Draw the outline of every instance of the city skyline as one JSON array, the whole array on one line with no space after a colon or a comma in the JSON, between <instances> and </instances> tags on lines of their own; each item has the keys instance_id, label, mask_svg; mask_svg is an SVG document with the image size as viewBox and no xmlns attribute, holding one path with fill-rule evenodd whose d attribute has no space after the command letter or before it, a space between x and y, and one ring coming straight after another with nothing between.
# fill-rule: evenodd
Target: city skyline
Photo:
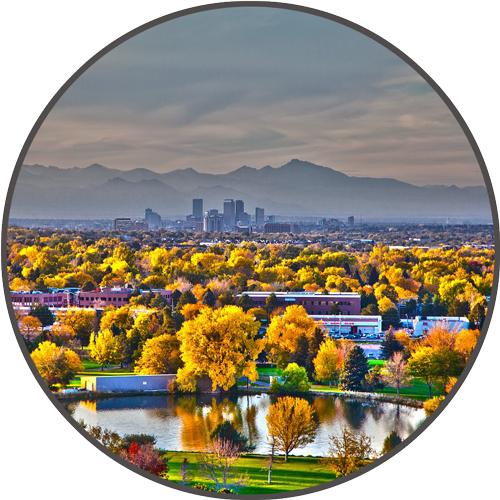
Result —
<instances>
[{"instance_id":1,"label":"city skyline","mask_svg":"<svg viewBox=\"0 0 500 500\"><path fill-rule=\"evenodd\" d=\"M82 167L96 163L119 169L147 168L160 172L191 168L201 172L224 173L244 165L257 168L282 165L291 158L303 158L353 176L390 177L417 185L438 184L464 186L485 185L472 149L454 116L428 83L395 54L366 36L342 25L322 18L288 10L265 7L239 7L203 12L176 19L150 29L125 42L107 54L84 73L62 97L46 119L34 140L24 163L54 165L61 168Z\"/></svg>"}]
</instances>

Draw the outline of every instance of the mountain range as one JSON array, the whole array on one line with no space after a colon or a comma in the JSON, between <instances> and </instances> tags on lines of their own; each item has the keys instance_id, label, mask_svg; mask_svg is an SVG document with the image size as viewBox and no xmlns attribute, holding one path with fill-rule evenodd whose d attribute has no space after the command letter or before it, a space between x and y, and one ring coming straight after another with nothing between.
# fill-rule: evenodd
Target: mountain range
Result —
<instances>
[{"instance_id":1,"label":"mountain range","mask_svg":"<svg viewBox=\"0 0 500 500\"><path fill-rule=\"evenodd\" d=\"M205 210L216 208L222 211L224 198L243 199L247 213L255 213L255 207L263 207L266 213L294 217L298 216L343 218L352 215L366 218L425 219L454 218L491 220L491 210L485 186L465 187L434 185L420 187L390 178L374 178L349 176L333 169L296 159L278 168L268 166L258 169L244 166L225 174L213 174L201 173L191 168L160 173L143 168L123 171L96 164L83 168L76 167L67 169L36 164L22 166L16 185L9 218L108 219L119 217L143 218L145 208L150 207L164 218L192 213L192 198L203 198Z\"/></svg>"}]
</instances>

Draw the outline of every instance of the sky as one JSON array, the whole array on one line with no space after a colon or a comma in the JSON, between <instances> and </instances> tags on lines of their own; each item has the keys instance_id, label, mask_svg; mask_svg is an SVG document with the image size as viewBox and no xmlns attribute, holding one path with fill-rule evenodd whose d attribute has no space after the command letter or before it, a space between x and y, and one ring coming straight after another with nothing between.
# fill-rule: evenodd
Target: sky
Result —
<instances>
[{"instance_id":1,"label":"sky","mask_svg":"<svg viewBox=\"0 0 500 500\"><path fill-rule=\"evenodd\" d=\"M123 170L146 168L159 172L188 168L210 173L225 173L245 165L258 168L268 165L278 167L295 158L332 168L352 176L390 177L417 185L438 184L463 186L484 185L481 172L468 141L452 113L427 82L395 54L365 35L335 22L309 14L274 8L238 7L201 12L169 21L139 34L108 53L84 73L61 98L42 125L25 159L25 163L51 165L63 168L84 167L94 163Z\"/></svg>"}]
</instances>

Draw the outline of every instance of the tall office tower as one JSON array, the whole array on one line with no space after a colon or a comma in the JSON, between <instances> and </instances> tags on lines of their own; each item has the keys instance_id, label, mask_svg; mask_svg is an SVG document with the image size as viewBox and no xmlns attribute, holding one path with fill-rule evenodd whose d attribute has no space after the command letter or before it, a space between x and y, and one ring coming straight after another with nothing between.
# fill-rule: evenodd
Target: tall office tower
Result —
<instances>
[{"instance_id":1,"label":"tall office tower","mask_svg":"<svg viewBox=\"0 0 500 500\"><path fill-rule=\"evenodd\" d=\"M203 199L193 199L192 204L193 202L193 208L192 213L195 218L195 220L200 221L203 219Z\"/></svg>"},{"instance_id":2,"label":"tall office tower","mask_svg":"<svg viewBox=\"0 0 500 500\"><path fill-rule=\"evenodd\" d=\"M244 204L243 200L236 200L235 205L235 222L237 223L241 221L241 214L245 213L244 212Z\"/></svg>"},{"instance_id":3,"label":"tall office tower","mask_svg":"<svg viewBox=\"0 0 500 500\"><path fill-rule=\"evenodd\" d=\"M228 199L224 200L224 225L228 228L232 228L235 224L235 203L233 199Z\"/></svg>"},{"instance_id":4,"label":"tall office tower","mask_svg":"<svg viewBox=\"0 0 500 500\"><path fill-rule=\"evenodd\" d=\"M203 222L203 232L224 232L224 215L209 215L209 212L205 212L205 216Z\"/></svg>"},{"instance_id":5,"label":"tall office tower","mask_svg":"<svg viewBox=\"0 0 500 500\"><path fill-rule=\"evenodd\" d=\"M264 208L258 208L257 206L255 214L255 219L256 225L262 225L264 222Z\"/></svg>"},{"instance_id":6,"label":"tall office tower","mask_svg":"<svg viewBox=\"0 0 500 500\"><path fill-rule=\"evenodd\" d=\"M151 229L156 229L161 228L162 224L161 221L161 217L158 213L154 212L150 208L146 208L145 213L145 221L148 225L150 230Z\"/></svg>"}]
</instances>

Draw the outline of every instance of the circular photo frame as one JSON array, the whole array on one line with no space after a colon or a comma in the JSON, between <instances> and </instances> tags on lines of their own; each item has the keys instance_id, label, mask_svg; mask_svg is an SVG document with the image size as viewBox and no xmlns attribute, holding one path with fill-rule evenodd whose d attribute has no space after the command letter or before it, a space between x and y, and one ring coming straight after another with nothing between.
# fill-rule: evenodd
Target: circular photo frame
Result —
<instances>
[{"instance_id":1,"label":"circular photo frame","mask_svg":"<svg viewBox=\"0 0 500 500\"><path fill-rule=\"evenodd\" d=\"M496 292L497 280L497 274L495 269L495 278L493 282L493 289L490 296L488 296L489 304L487 308L488 312L486 316L481 336L478 341L477 346L470 356L468 363L463 370L461 375L456 383L454 388L450 389L449 394L444 401L432 416L428 417L426 421L420 427L405 438L399 447L388 453L381 458L377 458L372 464L365 465L357 471L350 473L344 477L340 477L333 482L324 482L316 486L306 487L306 489L298 489L283 491L273 491L267 492L260 490L257 494L250 492L249 494L263 498L277 498L300 495L315 491L317 491L319 496L321 490L349 481L353 478L357 478L360 476L358 480L360 480L362 476L366 478L365 472L367 472L381 464L400 450L404 449L406 445L413 441L422 431L426 429L428 425L434 421L434 420L448 404L455 394L470 370L479 351L479 348L484 340L484 336L490 322ZM371 39L379 43L388 48L414 70L431 86L434 91L444 102L446 104L464 133L476 158L476 160L480 167L484 178L484 182L489 194L489 203L491 204L492 216L492 221L495 231L495 238L498 233L498 224L496 211L491 183L485 168L484 162L473 138L467 126L448 98L428 75L412 61L408 57L401 53L394 47L389 44L385 40L379 39L376 35L367 33L364 29L359 27L344 19L338 18L336 16L310 10L302 7L281 4L263 3L259 3L260 8L267 9L279 8L288 12L299 13L303 13L306 15L318 16L323 19L327 19L331 21L355 30L358 32L360 37L364 35L369 35ZM32 146L32 142L35 136L44 126L43 121L50 117L51 112L54 107L57 106L57 102L74 82L78 82L78 78L84 74L84 70L91 67L103 56L119 44L115 43L105 49L80 69L63 87L54 98L39 119L28 139L22 152L15 170L12 184L7 195L7 205L4 217L4 224L3 237L5 246L7 243L7 227L9 219L9 209L11 209L11 205L13 194L15 195L14 185L16 178L19 174L21 169L21 164L25 163L25 158L28 151ZM234 3L225 5L206 6L197 8L169 16L165 17L161 22L167 22L175 19L179 19L183 17L206 11L207 12L210 7L210 11L215 12L221 8L230 9L244 8L248 6L252 3L246 3L232 2ZM88 439L96 446L107 455L111 456L122 465L124 465L128 468L139 474L154 480L165 485L165 481L161 479L154 479L149 473L145 473L140 469L130 464L130 460L123 458L117 458L116 453L110 453L109 449L91 439ZM36 377L59 411L71 422L71 418L68 414L64 415L65 410L63 410L59 403L42 380L38 373L34 371ZM167 485L172 487L181 491L188 491L207 496L218 496L218 493L215 493L208 490L191 490L177 483L171 484L171 480ZM133 35L143 31L149 27L147 25L132 31L123 37L122 42L126 39L130 39ZM4 260L2 269L4 277L4 287L8 287L9 283L11 277L7 276L6 262ZM14 319L15 312L8 300L9 312L12 320L17 324L20 318ZM457 171L455 170L453 174L453 182L460 183L461 181ZM21 345L24 354L27 359L31 359L28 354L28 350L26 346ZM318 293L318 290L306 289L303 291L298 291L297 293L310 293L314 292ZM338 285L337 285L331 287L328 294L335 293ZM152 26L159 23L159 20L153 21L149 24L153 30ZM289 290L282 292L286 294L293 294L295 290ZM308 311L310 316L315 316L316 311ZM365 223L369 224L370 220L365 214ZM253 140L262 141L264 138L254 137ZM339 330L341 330L342 326L341 320L339 317ZM17 332L19 339L17 340L22 340L21 334L18 330ZM26 198L21 201L26 204L29 200ZM204 111L195 110L194 113L203 113ZM323 318L320 320L325 324L327 320ZM175 470L177 474L177 471L175 468L170 467L170 471ZM264 164L255 163L261 168ZM432 128L432 122L426 125ZM274 139L280 141L281 140L281 136ZM352 86L349 86L349 91L353 91ZM350 224L348 217L345 224ZM35 366L30 363L30 366L33 370ZM235 490L228 494L230 495L237 492ZM267 131L266 134L269 135L273 131ZM352 177L361 177L364 175L356 175ZM73 421L73 425L77 428L79 427ZM291 144L290 147L295 147L297 144ZM459 217L464 218L464 214L460 214ZM234 99L229 96L227 96L229 100ZM412 122L407 126L414 126ZM352 293L350 292L344 292L340 291L339 293ZM261 469L265 468L265 466L261 464ZM42 219L46 217L33 217ZM414 235L415 241L419 239ZM86 433L80 429L79 429L84 435ZM269 223L275 223L275 221L269 221ZM281 232L279 228L275 232ZM72 288L67 286L61 288ZM324 312L321 309L318 313ZM299 290L299 285L295 288ZM6 288L6 293L10 291ZM341 315L345 311L340 311ZM280 397L285 395L280 393ZM106 465L110 461L105 461ZM295 471L295 473L300 473L300 471ZM224 102L223 107L227 106ZM349 315L350 310L345 316ZM350 331L354 332L353 327ZM339 333L344 333L346 332L339 331ZM412 450L415 445L412 444ZM378 216L374 213L375 218ZM308 284L316 284L314 283L305 283ZM424 314L419 317L423 318ZM46 149L50 149L51 145ZM246 149L249 145L245 145ZM303 164L300 168L304 168ZM463 184L461 185L465 186L468 184ZM193 214L194 212L194 204L193 206ZM471 224L475 224L473 220ZM452 221L450 225L454 225ZM388 283L389 287L392 283ZM179 451L177 447L175 451ZM262 456L259 460L263 460ZM87 102L82 105L87 105ZM49 121L46 121L48 126ZM273 165L274 166L278 166L279 164ZM119 220L119 217L114 218ZM291 229L290 233L294 232ZM298 89L291 89L296 91ZM321 94L322 90L318 92ZM409 119L412 117L405 117ZM279 227L279 220L277 224ZM356 341L358 339L352 339ZM95 451L92 455L95 455ZM280 291L276 289L275 291Z\"/></svg>"}]
</instances>

